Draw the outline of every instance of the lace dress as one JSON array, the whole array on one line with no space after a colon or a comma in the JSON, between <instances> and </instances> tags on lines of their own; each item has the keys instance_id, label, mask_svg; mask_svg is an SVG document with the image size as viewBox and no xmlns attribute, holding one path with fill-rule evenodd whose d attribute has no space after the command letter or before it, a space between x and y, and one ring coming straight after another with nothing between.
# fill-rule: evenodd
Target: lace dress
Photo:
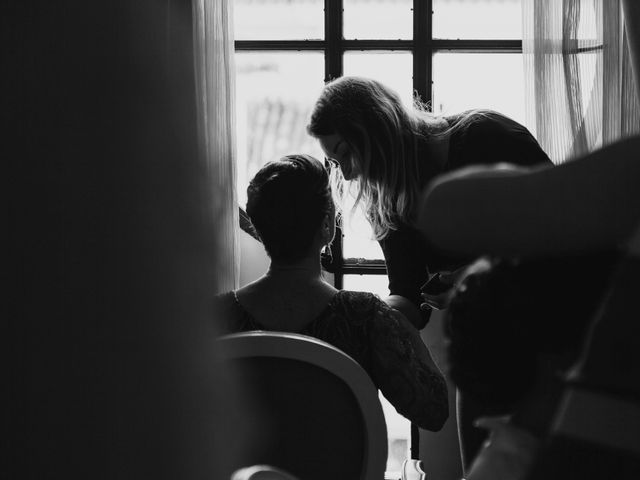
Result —
<instances>
[{"instance_id":1,"label":"lace dress","mask_svg":"<svg viewBox=\"0 0 640 480\"><path fill-rule=\"evenodd\" d=\"M421 428L433 431L439 430L448 417L448 395L445 379L433 364L428 351L417 331L406 319L390 308L375 295L367 292L343 291L338 292L318 316L295 333L311 336L331 344L346 353L361 365L370 376L376 386L399 413ZM228 292L217 297L222 330L228 333L255 330L270 330L253 318L239 302L234 292Z\"/></svg>"}]
</instances>

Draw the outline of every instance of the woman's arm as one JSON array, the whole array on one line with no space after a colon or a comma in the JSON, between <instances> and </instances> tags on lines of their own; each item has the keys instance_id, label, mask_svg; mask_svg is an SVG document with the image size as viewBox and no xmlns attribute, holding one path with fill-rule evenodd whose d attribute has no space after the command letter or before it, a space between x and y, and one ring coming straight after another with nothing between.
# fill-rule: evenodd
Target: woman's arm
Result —
<instances>
[{"instance_id":1,"label":"woman's arm","mask_svg":"<svg viewBox=\"0 0 640 480\"><path fill-rule=\"evenodd\" d=\"M413 302L402 296L398 295L389 295L382 300L390 307L402 313L407 320L414 326L422 325L424 322L420 311Z\"/></svg>"},{"instance_id":2,"label":"woman's arm","mask_svg":"<svg viewBox=\"0 0 640 480\"><path fill-rule=\"evenodd\" d=\"M371 374L373 381L399 413L423 429L439 431L448 417L448 393L445 379L433 360L417 329L400 313L387 307L384 303L380 302L375 315L370 333L370 338L372 349L372 369Z\"/></svg>"},{"instance_id":3,"label":"woman's arm","mask_svg":"<svg viewBox=\"0 0 640 480\"><path fill-rule=\"evenodd\" d=\"M640 216L640 138L636 137L611 145L582 158L551 168L538 168L525 172L475 172L469 175L462 171L444 176L434 182L423 196L418 223L419 227L434 245L452 253L473 255L492 254L507 255L511 254L538 255L572 252L577 253L616 246L628 238Z\"/></svg>"},{"instance_id":4,"label":"woman's arm","mask_svg":"<svg viewBox=\"0 0 640 480\"><path fill-rule=\"evenodd\" d=\"M389 296L384 300L387 304L403 313L406 317L416 328L420 329L424 327L430 318L430 311L420 312L420 304L422 300L420 294L420 287L430 278L427 269L429 249L419 231L414 228L404 226L399 229L390 232L380 243L385 258L389 285Z\"/></svg>"}]
</instances>

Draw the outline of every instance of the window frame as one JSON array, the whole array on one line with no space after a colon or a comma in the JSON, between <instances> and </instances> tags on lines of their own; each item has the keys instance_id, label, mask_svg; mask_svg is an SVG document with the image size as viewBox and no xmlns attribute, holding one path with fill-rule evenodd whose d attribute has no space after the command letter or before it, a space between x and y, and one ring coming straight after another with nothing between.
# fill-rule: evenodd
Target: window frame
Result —
<instances>
[{"instance_id":1,"label":"window frame","mask_svg":"<svg viewBox=\"0 0 640 480\"><path fill-rule=\"evenodd\" d=\"M343 0L324 0L324 40L235 40L235 51L319 51L324 53L325 67L324 83L343 75L343 56L346 51L407 51L412 53L413 94L426 104L432 104L433 64L434 53L443 52L472 53L522 53L522 39L493 39L489 40L459 39L434 39L432 26L433 0L413 0L413 36L411 40L343 39ZM336 288L342 289L344 275L387 275L385 260L343 259L342 230L337 226L335 238L331 246L331 255L323 256L323 267L334 275L334 284Z\"/></svg>"}]
</instances>

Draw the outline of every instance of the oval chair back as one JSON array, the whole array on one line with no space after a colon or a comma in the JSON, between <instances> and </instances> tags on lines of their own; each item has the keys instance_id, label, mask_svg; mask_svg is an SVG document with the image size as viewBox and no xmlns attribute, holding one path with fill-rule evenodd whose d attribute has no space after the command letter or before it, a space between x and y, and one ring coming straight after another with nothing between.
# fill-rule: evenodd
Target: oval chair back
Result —
<instances>
[{"instance_id":1,"label":"oval chair back","mask_svg":"<svg viewBox=\"0 0 640 480\"><path fill-rule=\"evenodd\" d=\"M377 390L368 375L357 362L340 350L325 342L309 336L285 332L252 331L219 337L218 346L224 359L239 378L251 405L253 435L249 441L252 446L236 468L259 464L267 464L284 470L303 480L356 480L383 480L387 458L387 435L386 426Z\"/></svg>"}]
</instances>

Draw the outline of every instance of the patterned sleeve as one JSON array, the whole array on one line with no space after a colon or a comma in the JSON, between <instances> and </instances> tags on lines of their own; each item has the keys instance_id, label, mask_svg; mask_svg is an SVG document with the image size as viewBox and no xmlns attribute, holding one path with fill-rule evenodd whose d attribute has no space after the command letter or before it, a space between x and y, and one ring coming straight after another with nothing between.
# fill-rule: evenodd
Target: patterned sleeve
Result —
<instances>
[{"instance_id":1,"label":"patterned sleeve","mask_svg":"<svg viewBox=\"0 0 640 480\"><path fill-rule=\"evenodd\" d=\"M372 350L371 367L373 381L399 413L421 428L432 431L440 430L448 417L448 393L445 379L432 359L430 353L420 337L418 330L400 313L390 308L383 302L379 300L369 332Z\"/></svg>"}]
</instances>

